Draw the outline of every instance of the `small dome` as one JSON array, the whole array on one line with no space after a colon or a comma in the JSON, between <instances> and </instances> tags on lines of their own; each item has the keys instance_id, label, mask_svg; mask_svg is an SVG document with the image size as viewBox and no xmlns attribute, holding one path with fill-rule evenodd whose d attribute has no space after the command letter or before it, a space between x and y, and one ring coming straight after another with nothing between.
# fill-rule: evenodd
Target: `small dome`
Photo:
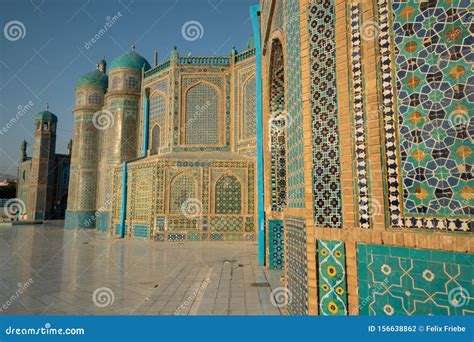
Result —
<instances>
[{"instance_id":1,"label":"small dome","mask_svg":"<svg viewBox=\"0 0 474 342\"><path fill-rule=\"evenodd\" d=\"M247 50L254 49L255 47L255 41L253 37L252 37L248 40L246 48Z\"/></svg>"},{"instance_id":2,"label":"small dome","mask_svg":"<svg viewBox=\"0 0 474 342\"><path fill-rule=\"evenodd\" d=\"M107 89L108 81L108 76L102 72L96 69L96 70L87 73L80 77L80 78L76 85L76 88L87 86L98 86L105 90Z\"/></svg>"},{"instance_id":3,"label":"small dome","mask_svg":"<svg viewBox=\"0 0 474 342\"><path fill-rule=\"evenodd\" d=\"M40 112L35 116L35 120L48 121L50 121L56 123L58 120L57 116L54 114L47 110Z\"/></svg>"},{"instance_id":4,"label":"small dome","mask_svg":"<svg viewBox=\"0 0 474 342\"><path fill-rule=\"evenodd\" d=\"M133 51L124 54L118 57L113 60L110 66L110 70L120 68L127 68L140 69L140 71L144 65L145 71L151 69L151 66L145 58Z\"/></svg>"}]
</instances>

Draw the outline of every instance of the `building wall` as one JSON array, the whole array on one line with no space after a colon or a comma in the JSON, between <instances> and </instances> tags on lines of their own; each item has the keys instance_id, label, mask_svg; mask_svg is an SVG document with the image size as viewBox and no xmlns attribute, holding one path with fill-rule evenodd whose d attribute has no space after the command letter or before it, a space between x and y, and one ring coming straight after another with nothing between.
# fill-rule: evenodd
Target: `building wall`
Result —
<instances>
[{"instance_id":1,"label":"building wall","mask_svg":"<svg viewBox=\"0 0 474 342\"><path fill-rule=\"evenodd\" d=\"M333 315L348 314L467 314L473 312L472 297L474 290L468 265L472 258L473 247L470 243L472 227L472 180L469 173L472 163L472 142L468 133L469 116L466 111L472 100L466 63L470 58L468 1L436 3L377 0L348 1L336 0L315 1L309 0L261 1L262 14L264 123L270 118L269 78L272 40L276 38L283 43L285 75L293 68L301 69L301 91L296 85L299 78L285 79L285 102L301 93L301 109L297 111L298 101L286 105L287 111L303 114L299 125L303 129L304 205L301 210L294 208L300 197L293 198L280 217L272 213L274 219L284 218L285 275L288 287L299 298L288 306L289 313L306 312L306 305L300 293L308 293L307 310L309 314ZM299 182L292 183L291 174L298 174L298 168L292 168L291 150L301 146L287 139L289 197L297 192ZM271 198L271 174L265 173L266 198ZM437 31L433 45L426 45L429 28ZM271 152L266 149L265 170L271 170ZM301 261L301 250L306 250L306 267ZM265 147L270 144L268 130L264 133ZM294 47L298 32L299 48ZM306 239L296 237L303 231ZM290 129L287 134L298 134Z\"/></svg>"},{"instance_id":2,"label":"building wall","mask_svg":"<svg viewBox=\"0 0 474 342\"><path fill-rule=\"evenodd\" d=\"M252 241L255 239L254 166L253 160L206 160L189 157L176 160L166 158L138 161L130 164L128 168L127 197L126 236L150 239L161 241L205 240L219 241L240 240ZM114 228L120 225L121 187L114 187L116 195L112 208ZM121 169L116 167L115 183L121 183ZM113 230L112 235L117 235L117 229Z\"/></svg>"}]
</instances>

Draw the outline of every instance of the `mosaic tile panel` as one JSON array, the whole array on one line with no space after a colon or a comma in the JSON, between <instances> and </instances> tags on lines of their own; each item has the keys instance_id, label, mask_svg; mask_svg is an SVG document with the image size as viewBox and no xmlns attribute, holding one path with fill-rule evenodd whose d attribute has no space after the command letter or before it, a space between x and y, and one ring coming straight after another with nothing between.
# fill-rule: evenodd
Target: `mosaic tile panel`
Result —
<instances>
[{"instance_id":1,"label":"mosaic tile panel","mask_svg":"<svg viewBox=\"0 0 474 342\"><path fill-rule=\"evenodd\" d=\"M473 184L471 168L474 156L472 155L473 143L471 136L472 116L468 113L474 100L472 86L474 79L470 72L473 59L472 46L472 32L470 1L442 2L397 1L377 0L379 34L378 38L381 70L380 81L382 100L381 108L384 121L386 165L390 223L393 227L440 229L471 231L474 222L467 217L473 213Z\"/></svg>"},{"instance_id":2,"label":"mosaic tile panel","mask_svg":"<svg viewBox=\"0 0 474 342\"><path fill-rule=\"evenodd\" d=\"M212 216L210 223L210 228L211 232L220 232L224 233L235 232L242 232L243 228L243 218L239 216ZM242 234L241 237L242 239Z\"/></svg>"},{"instance_id":3,"label":"mosaic tile panel","mask_svg":"<svg viewBox=\"0 0 474 342\"><path fill-rule=\"evenodd\" d=\"M176 214L181 214L185 208L183 206L187 200L190 202L196 199L196 182L194 178L189 175L184 174L176 176L171 185L170 204L169 212Z\"/></svg>"},{"instance_id":4,"label":"mosaic tile panel","mask_svg":"<svg viewBox=\"0 0 474 342\"><path fill-rule=\"evenodd\" d=\"M345 245L343 241L318 240L317 244L318 270L319 314L324 315L347 315L347 293L346 274L345 251Z\"/></svg>"},{"instance_id":5,"label":"mosaic tile panel","mask_svg":"<svg viewBox=\"0 0 474 342\"><path fill-rule=\"evenodd\" d=\"M136 237L148 239L150 235L150 229L148 225L140 224L134 224L133 227L132 233L133 237Z\"/></svg>"},{"instance_id":6,"label":"mosaic tile panel","mask_svg":"<svg viewBox=\"0 0 474 342\"><path fill-rule=\"evenodd\" d=\"M315 222L317 226L336 228L342 228L342 210L341 177L339 154L336 67L335 17L333 0L324 0L311 3L309 11L309 31L311 75L311 98L313 154L313 194Z\"/></svg>"},{"instance_id":7,"label":"mosaic tile panel","mask_svg":"<svg viewBox=\"0 0 474 342\"><path fill-rule=\"evenodd\" d=\"M351 76L350 80L351 84L351 102L353 131L354 159L354 169L356 176L355 182L356 186L358 221L361 228L370 228L371 224L371 219L369 210L370 206L369 190L369 172L367 142L367 124L365 107L364 76L362 65L361 26L361 4L353 3L349 5L349 15L350 39L349 43L350 49Z\"/></svg>"},{"instance_id":8,"label":"mosaic tile panel","mask_svg":"<svg viewBox=\"0 0 474 342\"><path fill-rule=\"evenodd\" d=\"M268 220L269 229L268 227L269 235L268 239L269 253L269 269L284 269L284 225L283 220Z\"/></svg>"},{"instance_id":9,"label":"mosaic tile panel","mask_svg":"<svg viewBox=\"0 0 474 342\"><path fill-rule=\"evenodd\" d=\"M214 145L218 143L218 130L219 126L218 123L219 117L218 113L219 107L218 95L216 90L212 87L204 83L200 83L186 92L186 122L184 127L186 134L186 144L209 145Z\"/></svg>"},{"instance_id":10,"label":"mosaic tile panel","mask_svg":"<svg viewBox=\"0 0 474 342\"><path fill-rule=\"evenodd\" d=\"M255 138L256 134L256 81L255 76L253 76L245 82L243 89L243 129L242 131L243 139L250 139Z\"/></svg>"},{"instance_id":11,"label":"mosaic tile panel","mask_svg":"<svg viewBox=\"0 0 474 342\"><path fill-rule=\"evenodd\" d=\"M308 314L308 291L307 262L306 239L306 227L303 219L289 218L285 220L285 266L287 287L293 299L289 303L287 308L290 315L304 315Z\"/></svg>"},{"instance_id":12,"label":"mosaic tile panel","mask_svg":"<svg viewBox=\"0 0 474 342\"><path fill-rule=\"evenodd\" d=\"M221 177L216 183L215 190L215 202L216 208L215 212L218 214L240 214L242 209L241 210L242 197L241 188L241 184L237 178L233 176L226 176Z\"/></svg>"},{"instance_id":13,"label":"mosaic tile panel","mask_svg":"<svg viewBox=\"0 0 474 342\"><path fill-rule=\"evenodd\" d=\"M392 247L380 245L359 244L357 257L359 281L359 299L361 315L466 315L474 313L474 291L472 266L474 262L474 255L470 254L429 250L424 250L399 247Z\"/></svg>"},{"instance_id":14,"label":"mosaic tile panel","mask_svg":"<svg viewBox=\"0 0 474 342\"><path fill-rule=\"evenodd\" d=\"M284 115L285 107L285 78L284 69L283 48L279 40L275 40L272 46L270 68L270 121L270 152L271 154L270 159L271 173L270 177L271 185L271 199L272 211L282 211L287 203L287 178L286 133L285 126L289 119Z\"/></svg>"},{"instance_id":15,"label":"mosaic tile panel","mask_svg":"<svg viewBox=\"0 0 474 342\"><path fill-rule=\"evenodd\" d=\"M286 59L285 70L285 80L286 84L285 93L285 98L288 122L286 123L287 133L287 164L288 175L287 179L288 189L288 207L295 208L304 208L305 204L305 191L304 178L303 135L302 94L301 74L300 31L300 21L296 19L300 13L299 0L285 0L285 7Z\"/></svg>"}]
</instances>

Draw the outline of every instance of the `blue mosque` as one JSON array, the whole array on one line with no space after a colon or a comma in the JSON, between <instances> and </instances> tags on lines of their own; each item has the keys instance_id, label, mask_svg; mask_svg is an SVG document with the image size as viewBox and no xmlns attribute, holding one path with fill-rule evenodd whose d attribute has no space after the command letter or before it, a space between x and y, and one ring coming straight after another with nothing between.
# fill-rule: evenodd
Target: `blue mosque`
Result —
<instances>
[{"instance_id":1,"label":"blue mosque","mask_svg":"<svg viewBox=\"0 0 474 342\"><path fill-rule=\"evenodd\" d=\"M285 310L292 315L466 315L474 313L474 288L473 283L474 245L472 241L474 196L473 163L473 104L474 100L472 3L467 0L452 1L350 0L263 0L251 10L254 36L245 47L221 56L182 56L175 46L167 60L158 65L156 52L152 65L133 48L109 62L104 59L79 79L75 87L74 124L70 157L54 155L54 141L57 117L49 111L38 114L36 142L50 151L44 156L35 151L31 160L25 156L19 170L30 169L29 187L20 181L20 188L28 197L28 219L46 219L53 216L54 202L65 210L65 229L93 229L112 238L154 240L158 246L177 241L251 241L258 247L258 265L283 271L285 287L293 295ZM63 178L47 179L45 171L62 161ZM67 191L56 184L67 178Z\"/></svg>"}]
</instances>

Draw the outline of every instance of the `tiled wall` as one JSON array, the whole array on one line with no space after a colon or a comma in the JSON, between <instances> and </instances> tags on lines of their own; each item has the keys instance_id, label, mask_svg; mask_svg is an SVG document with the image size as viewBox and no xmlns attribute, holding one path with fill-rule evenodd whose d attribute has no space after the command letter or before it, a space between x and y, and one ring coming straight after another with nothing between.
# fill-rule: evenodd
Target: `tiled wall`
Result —
<instances>
[{"instance_id":1,"label":"tiled wall","mask_svg":"<svg viewBox=\"0 0 474 342\"><path fill-rule=\"evenodd\" d=\"M269 226L268 230L269 234L268 241L269 269L283 269L284 265L284 224L283 220L268 220L268 224Z\"/></svg>"},{"instance_id":2,"label":"tiled wall","mask_svg":"<svg viewBox=\"0 0 474 342\"><path fill-rule=\"evenodd\" d=\"M319 310L320 315L347 315L348 310L347 305L346 265L345 258L345 245L343 241L318 240L318 264Z\"/></svg>"},{"instance_id":3,"label":"tiled wall","mask_svg":"<svg viewBox=\"0 0 474 342\"><path fill-rule=\"evenodd\" d=\"M285 219L285 266L287 287L292 298L288 300L288 312L292 315L304 315L308 313L308 287L307 266L308 268L306 253L306 232L304 220L292 218Z\"/></svg>"},{"instance_id":4,"label":"tiled wall","mask_svg":"<svg viewBox=\"0 0 474 342\"><path fill-rule=\"evenodd\" d=\"M415 249L409 248L367 244L359 244L357 257L359 278L359 292L360 314L365 315L465 315L474 313L474 296L473 273L474 255L469 254L441 251Z\"/></svg>"}]
</instances>

